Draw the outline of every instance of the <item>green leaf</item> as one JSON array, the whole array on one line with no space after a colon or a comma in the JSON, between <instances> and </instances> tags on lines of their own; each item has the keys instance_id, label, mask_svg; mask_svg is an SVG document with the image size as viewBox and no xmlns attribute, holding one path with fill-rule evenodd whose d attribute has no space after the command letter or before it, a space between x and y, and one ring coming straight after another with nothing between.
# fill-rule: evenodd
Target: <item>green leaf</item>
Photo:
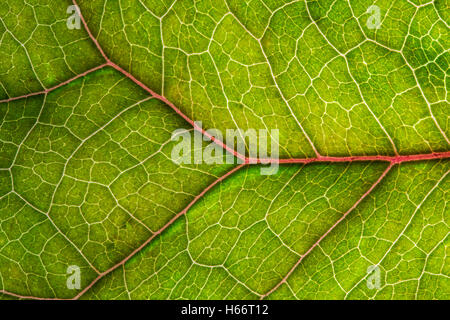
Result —
<instances>
[{"instance_id":1,"label":"green leaf","mask_svg":"<svg viewBox=\"0 0 450 320\"><path fill-rule=\"evenodd\" d=\"M49 0L7 0L0 3L0 283L0 299L419 299L450 299L450 220L449 78L450 18L445 1L392 1L176 0L63 0L56 4ZM199 124L201 120L203 130L218 129L228 138L227 130L279 130L279 158L271 161L278 166L274 175L262 175L262 159L250 160L250 140L244 154L234 152L234 163L225 163L236 145L217 144L225 152L216 154L216 164L173 162L172 152L177 143L172 136L179 129L199 138ZM201 146L191 140L191 148L207 152L214 144L204 135ZM380 28L370 28L372 4L380 11ZM79 267L80 285L70 286L72 266ZM80 28L68 29L68 18L79 18ZM68 9L73 4L79 7L81 16Z\"/></svg>"}]
</instances>

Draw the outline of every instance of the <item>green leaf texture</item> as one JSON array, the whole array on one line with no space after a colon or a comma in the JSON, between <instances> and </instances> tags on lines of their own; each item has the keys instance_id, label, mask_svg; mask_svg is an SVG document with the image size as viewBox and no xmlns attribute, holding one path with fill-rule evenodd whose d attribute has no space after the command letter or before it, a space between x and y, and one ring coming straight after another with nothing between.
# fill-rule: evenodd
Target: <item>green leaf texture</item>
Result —
<instances>
[{"instance_id":1,"label":"green leaf texture","mask_svg":"<svg viewBox=\"0 0 450 320\"><path fill-rule=\"evenodd\" d=\"M59 0L3 0L0 4L0 299L443 299L450 299L450 52L450 3L446 0L425 1L285 0ZM261 175L262 164L249 162L246 154L236 154L235 164L176 164L170 155L177 142L170 139L177 128L195 134L194 121L201 121L204 129L279 130L280 167L275 175ZM68 6L79 6L80 29L67 28ZM68 288L68 266L79 266L81 277L80 288ZM369 6L380 8L380 28L369 28ZM372 266L378 268L379 286L370 287ZM212 144L205 136L201 147L204 151Z\"/></svg>"}]
</instances>

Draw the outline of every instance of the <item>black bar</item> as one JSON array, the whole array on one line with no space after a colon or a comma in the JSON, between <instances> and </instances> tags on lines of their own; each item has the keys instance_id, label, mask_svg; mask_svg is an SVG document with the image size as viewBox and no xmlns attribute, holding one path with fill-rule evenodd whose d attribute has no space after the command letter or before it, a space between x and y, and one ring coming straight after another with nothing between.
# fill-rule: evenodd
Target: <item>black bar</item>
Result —
<instances>
[{"instance_id":1,"label":"black bar","mask_svg":"<svg viewBox=\"0 0 450 320\"><path fill-rule=\"evenodd\" d=\"M16 319L23 313L28 313L32 315L39 313L46 318L53 315L59 319L71 318L92 319L97 316L101 319L106 319L110 316L127 320L166 319L170 320L197 319L268 319L309 319L314 320L332 316L334 320L341 316L347 318L355 317L361 319L374 316L383 320L387 317L393 317L397 311L402 319L406 319L410 316L416 315L425 310L431 305L434 314L438 314L437 306L443 308L443 316L448 311L449 305L448 301L273 301L268 301L1 301L0 306L3 315L9 309Z\"/></svg>"}]
</instances>

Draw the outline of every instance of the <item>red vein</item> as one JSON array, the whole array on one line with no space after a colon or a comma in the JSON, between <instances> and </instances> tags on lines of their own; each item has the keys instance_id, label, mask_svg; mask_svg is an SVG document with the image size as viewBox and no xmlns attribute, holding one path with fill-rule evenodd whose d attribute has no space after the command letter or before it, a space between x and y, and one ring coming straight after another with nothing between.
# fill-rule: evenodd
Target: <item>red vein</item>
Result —
<instances>
[{"instance_id":1,"label":"red vein","mask_svg":"<svg viewBox=\"0 0 450 320\"><path fill-rule=\"evenodd\" d=\"M4 290L0 290L0 294L3 294L11 296L17 298L21 299L34 300L63 300L65 299L55 298L44 298L32 296L29 296L21 295Z\"/></svg>"},{"instance_id":2,"label":"red vein","mask_svg":"<svg viewBox=\"0 0 450 320\"><path fill-rule=\"evenodd\" d=\"M391 169L395 164L391 163L388 167L380 176L377 180L353 205L348 211L344 213L340 219L336 221L334 225L313 244L300 258L289 271L283 279L270 290L260 298L263 299L279 288L282 284L286 282L289 277L302 261L306 257L309 255L309 254L338 224L342 221L362 202L374 189L384 178Z\"/></svg>"},{"instance_id":3,"label":"red vein","mask_svg":"<svg viewBox=\"0 0 450 320\"><path fill-rule=\"evenodd\" d=\"M98 41L93 35L89 28L85 19L80 10L76 0L73 0L73 4L78 7L78 13L83 24L89 36L101 54L107 62L106 64L114 68L157 99L163 102L169 106L179 115L194 127L194 129L200 132L204 135L241 160L245 160L245 157L234 150L225 144L209 134L203 129L198 126L195 122L186 115L170 101L165 97L156 93L143 83L137 79L130 73L122 68L111 60L105 53Z\"/></svg>"},{"instance_id":4,"label":"red vein","mask_svg":"<svg viewBox=\"0 0 450 320\"><path fill-rule=\"evenodd\" d=\"M0 100L0 103L6 103L21 99L29 98L30 97L49 93L50 92L55 90L72 82L89 74L94 72L107 66L106 62L104 64L97 66L77 75L74 77L63 82L62 82L55 86L38 92L31 93L24 95L16 97L12 97L4 100Z\"/></svg>"},{"instance_id":5,"label":"red vein","mask_svg":"<svg viewBox=\"0 0 450 320\"><path fill-rule=\"evenodd\" d=\"M242 164L237 166L216 180L207 187L198 195L181 211L176 215L160 229L156 232L136 249L124 259L109 269L103 272L84 289L76 296L72 300L76 300L79 298L97 283L101 279L105 276L123 265L150 243L153 239L159 235L169 227L177 220L182 216L186 214L191 207L196 203L210 190L219 183L246 165Z\"/></svg>"},{"instance_id":6,"label":"red vein","mask_svg":"<svg viewBox=\"0 0 450 320\"><path fill-rule=\"evenodd\" d=\"M322 156L314 158L303 158L281 159L272 159L250 158L246 158L246 163L258 163L262 164L277 163L283 164L296 163L302 163L327 162L343 162L366 161L386 161L394 164L406 162L427 160L440 159L450 158L450 151L445 152L437 152L426 154L403 155L389 156L380 155L364 156L335 157L331 156Z\"/></svg>"},{"instance_id":7,"label":"red vein","mask_svg":"<svg viewBox=\"0 0 450 320\"><path fill-rule=\"evenodd\" d=\"M209 185L198 195L181 211L170 220L161 228L157 231L143 243L125 258L107 270L101 273L86 287L72 299L52 298L45 298L30 296L21 295L9 292L5 290L0 290L0 293L23 299L44 300L76 300L78 299L89 290L100 280L108 274L112 272L118 268L122 266L134 256L138 253L154 239L168 228L177 220L182 216L186 214L192 206L196 203L209 191L216 185L221 182L246 165L247 164L241 164L232 169Z\"/></svg>"},{"instance_id":8,"label":"red vein","mask_svg":"<svg viewBox=\"0 0 450 320\"><path fill-rule=\"evenodd\" d=\"M73 0L73 3L76 7L77 13L79 16L84 26L86 31L93 42L103 57L106 61L110 61L110 60L105 53L100 45L98 41L93 35L90 29L87 24L86 19L85 21L84 17L81 12L79 5L78 5L76 0Z\"/></svg>"},{"instance_id":9,"label":"red vein","mask_svg":"<svg viewBox=\"0 0 450 320\"><path fill-rule=\"evenodd\" d=\"M225 144L220 140L216 138L208 133L195 122L186 115L170 101L165 97L155 92L133 76L133 75L116 64L108 59L108 65L114 68L150 94L155 98L161 101L166 104L172 109L180 116L191 125L192 125L195 130L201 133L209 139L217 144L225 150L241 160L246 161L246 157Z\"/></svg>"}]
</instances>

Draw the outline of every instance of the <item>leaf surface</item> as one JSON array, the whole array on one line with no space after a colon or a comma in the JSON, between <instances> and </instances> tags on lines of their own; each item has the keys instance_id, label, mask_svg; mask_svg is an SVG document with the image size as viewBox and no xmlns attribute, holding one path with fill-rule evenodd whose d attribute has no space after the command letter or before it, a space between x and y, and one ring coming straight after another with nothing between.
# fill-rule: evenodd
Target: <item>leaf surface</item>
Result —
<instances>
[{"instance_id":1,"label":"leaf surface","mask_svg":"<svg viewBox=\"0 0 450 320\"><path fill-rule=\"evenodd\" d=\"M0 273L0 298L106 299L450 299L449 222L449 79L450 17L446 1L377 1L381 16L381 28L369 28L371 1L195 0L64 0L55 4L48 0L4 1L0 4ZM227 137L227 129L279 131L279 168L275 175L261 175L263 164L250 161L250 140L243 154L218 141L218 147L226 150L215 159L235 154L234 164L180 163L172 162L173 132L181 128L193 136L204 134L202 144L191 146L206 152L213 144L199 126L204 130L219 129ZM80 29L67 29L68 7L74 5L80 7ZM68 266L80 267L81 286L74 290L67 286ZM374 266L380 274L377 289L370 286Z\"/></svg>"}]
</instances>

